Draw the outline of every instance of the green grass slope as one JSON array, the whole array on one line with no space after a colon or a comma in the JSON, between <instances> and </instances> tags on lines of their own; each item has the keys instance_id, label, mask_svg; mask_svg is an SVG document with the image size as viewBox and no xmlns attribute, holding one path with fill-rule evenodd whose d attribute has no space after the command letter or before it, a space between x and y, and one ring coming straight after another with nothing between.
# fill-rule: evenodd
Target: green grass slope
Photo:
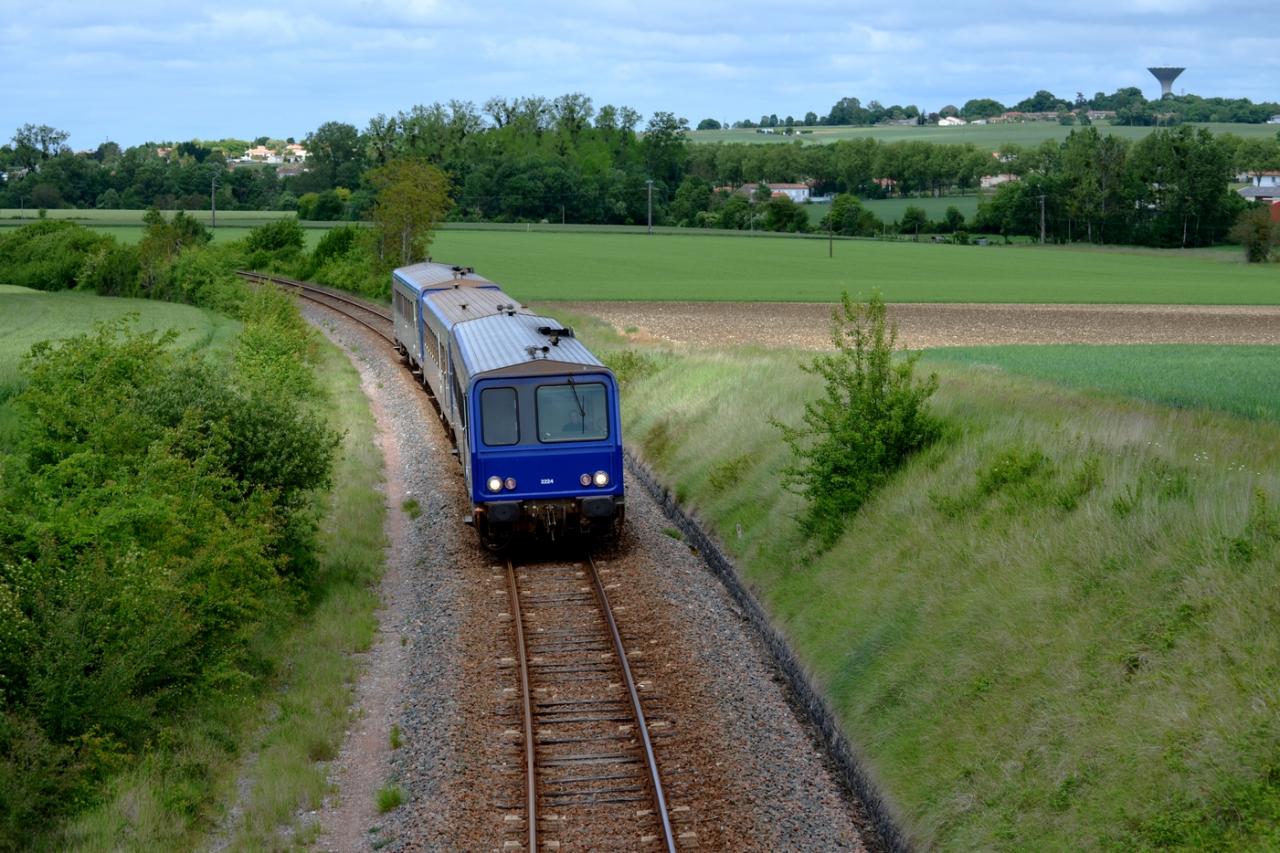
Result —
<instances>
[{"instance_id":1,"label":"green grass slope","mask_svg":"<svg viewBox=\"0 0 1280 853\"><path fill-rule=\"evenodd\" d=\"M453 231L438 233L431 250L435 258L468 265L524 300L586 300L837 301L842 290L867 296L878 287L887 302L980 302L1246 304L1280 304L1280 265L1247 265L1233 255L1046 247L962 246L870 241L840 241L829 259L826 241L734 237Z\"/></svg>"},{"instance_id":2,"label":"green grass slope","mask_svg":"<svg viewBox=\"0 0 1280 853\"><path fill-rule=\"evenodd\" d=\"M804 401L820 391L792 354L740 351L657 358L610 356L623 369L627 435L674 489L715 528L830 699L910 838L923 849L1273 849L1280 844L1280 589L1280 424L1090 394L1031 379L945 363L935 409L953 425L949 439L916 459L855 517L834 549L815 555L795 530L796 499L778 487L786 452L767 417L797 422Z\"/></svg>"}]
</instances>

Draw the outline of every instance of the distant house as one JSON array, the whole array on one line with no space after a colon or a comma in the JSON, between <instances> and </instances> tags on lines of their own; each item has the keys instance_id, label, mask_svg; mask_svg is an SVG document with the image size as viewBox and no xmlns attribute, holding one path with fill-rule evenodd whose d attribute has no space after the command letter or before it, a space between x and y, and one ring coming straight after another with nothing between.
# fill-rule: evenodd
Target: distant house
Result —
<instances>
[{"instance_id":1,"label":"distant house","mask_svg":"<svg viewBox=\"0 0 1280 853\"><path fill-rule=\"evenodd\" d=\"M1246 178L1252 187L1267 187L1271 188L1280 187L1280 171L1274 170L1266 170L1249 173Z\"/></svg>"},{"instance_id":2,"label":"distant house","mask_svg":"<svg viewBox=\"0 0 1280 853\"><path fill-rule=\"evenodd\" d=\"M1103 119L1109 120L1116 118L1116 111L1112 110L1088 110L1086 114L1090 121L1095 121Z\"/></svg>"},{"instance_id":3,"label":"distant house","mask_svg":"<svg viewBox=\"0 0 1280 853\"><path fill-rule=\"evenodd\" d=\"M1280 200L1273 200L1270 205L1270 213L1272 221L1275 222L1280 223Z\"/></svg>"},{"instance_id":4,"label":"distant house","mask_svg":"<svg viewBox=\"0 0 1280 853\"><path fill-rule=\"evenodd\" d=\"M1280 201L1280 186L1249 186L1236 190L1242 197L1249 201L1259 201L1271 203L1276 201Z\"/></svg>"},{"instance_id":5,"label":"distant house","mask_svg":"<svg viewBox=\"0 0 1280 853\"><path fill-rule=\"evenodd\" d=\"M290 143L285 146L284 158L285 162L304 162L307 158L308 152L302 145L294 143Z\"/></svg>"},{"instance_id":6,"label":"distant house","mask_svg":"<svg viewBox=\"0 0 1280 853\"><path fill-rule=\"evenodd\" d=\"M1266 122L1269 124L1280 124L1280 115L1274 115Z\"/></svg>"},{"instance_id":7,"label":"distant house","mask_svg":"<svg viewBox=\"0 0 1280 853\"><path fill-rule=\"evenodd\" d=\"M1020 179L1017 175L1009 173L984 176L980 177L980 189L992 189L1011 182L1015 182Z\"/></svg>"},{"instance_id":8,"label":"distant house","mask_svg":"<svg viewBox=\"0 0 1280 853\"><path fill-rule=\"evenodd\" d=\"M943 127L961 126L966 125L966 121L958 117L952 116L948 116L939 119L938 126Z\"/></svg>"},{"instance_id":9,"label":"distant house","mask_svg":"<svg viewBox=\"0 0 1280 853\"><path fill-rule=\"evenodd\" d=\"M276 174L278 178L295 177L306 171L305 166L297 163L280 165L276 169Z\"/></svg>"},{"instance_id":10,"label":"distant house","mask_svg":"<svg viewBox=\"0 0 1280 853\"><path fill-rule=\"evenodd\" d=\"M872 182L883 189L891 192L896 186L896 182L894 179L886 177L879 178L873 178Z\"/></svg>"},{"instance_id":11,"label":"distant house","mask_svg":"<svg viewBox=\"0 0 1280 853\"><path fill-rule=\"evenodd\" d=\"M283 158L273 150L263 145L258 145L247 150L242 157L238 158L241 162L253 162L273 164L277 164L283 162Z\"/></svg>"},{"instance_id":12,"label":"distant house","mask_svg":"<svg viewBox=\"0 0 1280 853\"><path fill-rule=\"evenodd\" d=\"M811 199L812 183L766 183L773 198L784 197L790 198L794 203L808 203ZM734 191L750 198L755 192L758 184L747 183L735 190L729 187L716 187L714 191Z\"/></svg>"},{"instance_id":13,"label":"distant house","mask_svg":"<svg viewBox=\"0 0 1280 853\"><path fill-rule=\"evenodd\" d=\"M157 147L155 150L157 156L164 159L167 159L173 151L173 147Z\"/></svg>"}]
</instances>

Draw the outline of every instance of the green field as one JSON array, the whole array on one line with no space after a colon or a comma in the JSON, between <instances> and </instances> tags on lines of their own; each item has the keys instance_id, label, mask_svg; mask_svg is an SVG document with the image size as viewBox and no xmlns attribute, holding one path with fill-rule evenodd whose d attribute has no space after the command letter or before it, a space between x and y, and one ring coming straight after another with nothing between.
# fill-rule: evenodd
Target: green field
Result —
<instances>
[{"instance_id":1,"label":"green field","mask_svg":"<svg viewBox=\"0 0 1280 853\"><path fill-rule=\"evenodd\" d=\"M1280 346L1141 345L1109 346L1061 345L951 348L928 351L926 358L932 363L955 363L1040 378L1071 387L1094 389L1183 408L1204 407L1252 418L1280 420Z\"/></svg>"},{"instance_id":2,"label":"green field","mask_svg":"<svg viewBox=\"0 0 1280 853\"><path fill-rule=\"evenodd\" d=\"M951 425L950 437L912 462L857 514L833 549L817 553L797 529L798 498L779 488L787 451L769 417L793 423L820 386L791 353L750 351L701 352L680 357L642 350L625 374L625 426L630 441L679 499L715 530L833 705L858 753L914 848L932 850L1275 849L1280 840L1280 635L1273 629L1280 596L1274 572L1280 549L1280 422L1247 419L1093 394L978 366L925 361L942 375L934 409ZM1239 400L1275 398L1259 348L1220 348L1215 354L1221 389L1201 388L1201 403L1231 408ZM1157 372L1140 392L1177 398L1198 380ZM611 359L622 345L584 323L584 338ZM1173 349L1138 363L1156 370L1182 365ZM1067 360L1076 378L1091 366ZM1047 361L1065 351L1041 347Z\"/></svg>"},{"instance_id":3,"label":"green field","mask_svg":"<svg viewBox=\"0 0 1280 853\"><path fill-rule=\"evenodd\" d=\"M138 299L106 299L93 294L66 292L48 293L0 285L0 403L9 398L18 383L19 362L35 342L69 336L91 329L94 323L118 318L131 313L137 315L136 330L178 331L176 345L182 349L221 348L227 346L239 331L238 322L212 312L186 305Z\"/></svg>"},{"instance_id":4,"label":"green field","mask_svg":"<svg viewBox=\"0 0 1280 853\"><path fill-rule=\"evenodd\" d=\"M869 138L884 142L915 141L949 144L972 143L980 148L995 149L1008 142L1032 147L1046 140L1063 140L1073 128L1053 122L1027 122L1019 124L968 125L957 127L915 126L845 126L804 128L812 133L787 136L780 134L762 134L750 129L691 131L688 138L697 143L726 142L784 144L800 140L804 144L822 144L842 140ZM1218 134L1229 133L1248 138L1275 138L1275 125L1231 123L1206 123L1192 126L1203 126ZM1102 132L1133 140L1142 138L1153 131L1153 127L1118 126L1099 122L1095 126Z\"/></svg>"},{"instance_id":5,"label":"green field","mask_svg":"<svg viewBox=\"0 0 1280 853\"><path fill-rule=\"evenodd\" d=\"M1165 251L1044 247L960 246L871 241L838 241L831 259L824 240L756 239L720 236L627 235L454 231L440 232L430 250L437 259L470 265L524 300L835 301L842 290L865 295L878 288L887 302L1138 303L1209 304L1280 304L1280 265L1248 265L1232 254Z\"/></svg>"},{"instance_id":6,"label":"green field","mask_svg":"<svg viewBox=\"0 0 1280 853\"><path fill-rule=\"evenodd\" d=\"M922 209L930 220L942 221L948 207L955 206L969 221L976 215L982 196L976 193L960 196L909 198L865 199L861 202L865 208L873 213L882 221L889 224L899 220L907 207L912 206ZM831 208L829 203L812 203L804 206L812 224L816 227Z\"/></svg>"}]
</instances>

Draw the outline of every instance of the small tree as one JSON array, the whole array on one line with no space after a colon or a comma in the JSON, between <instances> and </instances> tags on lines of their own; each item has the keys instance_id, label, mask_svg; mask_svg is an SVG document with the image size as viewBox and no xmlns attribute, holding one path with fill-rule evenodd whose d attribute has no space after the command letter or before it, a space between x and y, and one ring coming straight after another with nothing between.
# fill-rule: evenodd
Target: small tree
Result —
<instances>
[{"instance_id":1,"label":"small tree","mask_svg":"<svg viewBox=\"0 0 1280 853\"><path fill-rule=\"evenodd\" d=\"M1275 246L1280 245L1280 223L1272 221L1269 209L1259 207L1242 211L1229 233L1230 238L1241 243L1245 251L1246 258L1249 263L1266 262Z\"/></svg>"},{"instance_id":2,"label":"small tree","mask_svg":"<svg viewBox=\"0 0 1280 853\"><path fill-rule=\"evenodd\" d=\"M440 170L423 160L411 158L401 158L371 171L367 176L369 182L378 192L371 216L379 233L382 259L385 263L408 263L425 258L433 230L451 205L448 195L448 180Z\"/></svg>"},{"instance_id":3,"label":"small tree","mask_svg":"<svg viewBox=\"0 0 1280 853\"><path fill-rule=\"evenodd\" d=\"M927 224L927 215L924 210L913 205L908 205L903 213L900 222L900 228L904 233L913 231L916 239L918 240L920 229Z\"/></svg>"},{"instance_id":4,"label":"small tree","mask_svg":"<svg viewBox=\"0 0 1280 853\"><path fill-rule=\"evenodd\" d=\"M802 529L826 547L834 543L846 521L911 454L937 440L942 425L924 406L939 384L935 374L918 381L914 374L918 353L893 362L898 327L888 323L885 303L878 292L865 304L853 302L846 291L832 315L831 336L835 354L818 356L802 369L825 379L824 396L806 403L801 426L793 427L773 420L792 452L792 462L782 470L788 489L806 498L807 508L801 519Z\"/></svg>"}]
</instances>

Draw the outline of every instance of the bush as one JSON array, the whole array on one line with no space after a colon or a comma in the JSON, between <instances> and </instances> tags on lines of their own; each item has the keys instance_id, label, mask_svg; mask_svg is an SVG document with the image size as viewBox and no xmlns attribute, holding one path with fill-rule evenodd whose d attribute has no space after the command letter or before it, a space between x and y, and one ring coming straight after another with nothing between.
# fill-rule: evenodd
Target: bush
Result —
<instances>
[{"instance_id":1,"label":"bush","mask_svg":"<svg viewBox=\"0 0 1280 853\"><path fill-rule=\"evenodd\" d=\"M0 237L0 268L4 269L5 283L42 290L53 291L78 287L87 260L115 242L113 238L101 235L70 222L55 220L43 220L14 230Z\"/></svg>"},{"instance_id":2,"label":"bush","mask_svg":"<svg viewBox=\"0 0 1280 853\"><path fill-rule=\"evenodd\" d=\"M277 253L300 252L305 244L305 236L296 218L290 217L276 220L254 228L245 240L248 252L260 252Z\"/></svg>"},{"instance_id":3,"label":"bush","mask_svg":"<svg viewBox=\"0 0 1280 853\"><path fill-rule=\"evenodd\" d=\"M39 343L24 364L27 385L13 400L23 417L14 455L0 456L0 849L22 848L48 820L93 802L106 778L133 762L198 700L241 695L258 674L251 643L260 623L286 612L307 594L315 527L312 495L327 485L337 438L308 401L317 392L296 374L313 341L269 296L244 303L246 333L230 366L177 355L167 337L131 333L123 320L60 343Z\"/></svg>"},{"instance_id":4,"label":"bush","mask_svg":"<svg viewBox=\"0 0 1280 853\"><path fill-rule=\"evenodd\" d=\"M1244 249L1246 258L1249 263L1258 263L1267 261L1275 247L1280 244L1280 224L1272 221L1269 210L1264 207L1255 207L1242 212L1236 220L1229 234L1230 238L1240 243Z\"/></svg>"},{"instance_id":5,"label":"bush","mask_svg":"<svg viewBox=\"0 0 1280 853\"><path fill-rule=\"evenodd\" d=\"M887 323L886 306L877 292L867 304L854 303L845 292L840 306L833 311L831 333L836 354L819 356L803 368L825 379L825 396L806 404L800 428L773 421L792 451L793 459L783 472L787 487L805 498L808 506L800 521L804 531L826 548L836 541L846 521L911 454L931 444L940 435L941 425L924 406L937 387L936 374L918 382L913 373L919 353L894 361L897 329Z\"/></svg>"}]
</instances>

